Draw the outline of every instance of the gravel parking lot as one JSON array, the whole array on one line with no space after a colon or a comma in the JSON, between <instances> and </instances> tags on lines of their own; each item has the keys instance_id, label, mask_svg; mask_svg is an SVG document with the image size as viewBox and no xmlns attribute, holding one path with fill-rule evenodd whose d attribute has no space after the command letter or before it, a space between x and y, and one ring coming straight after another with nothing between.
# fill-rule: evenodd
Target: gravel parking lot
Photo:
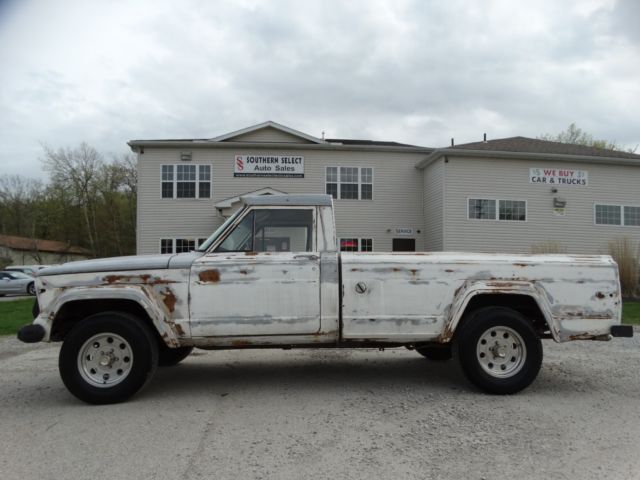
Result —
<instances>
[{"instance_id":1,"label":"gravel parking lot","mask_svg":"<svg viewBox=\"0 0 640 480\"><path fill-rule=\"evenodd\" d=\"M129 403L107 406L87 406L66 392L57 374L58 345L25 345L8 338L0 338L0 474L3 479L186 479L417 478L493 479L497 478L640 479L640 330L635 338L601 342L577 342L561 345L546 341L544 366L535 385L513 397L498 397L481 394L466 383L453 362L437 365L408 350L332 350L196 352L181 365L159 370L152 382Z\"/></svg>"}]
</instances>

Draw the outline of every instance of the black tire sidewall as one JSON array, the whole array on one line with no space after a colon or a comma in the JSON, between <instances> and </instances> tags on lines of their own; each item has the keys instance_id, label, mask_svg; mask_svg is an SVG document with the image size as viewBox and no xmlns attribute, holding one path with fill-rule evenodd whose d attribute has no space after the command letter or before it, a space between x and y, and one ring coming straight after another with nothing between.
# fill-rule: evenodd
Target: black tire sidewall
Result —
<instances>
[{"instance_id":1,"label":"black tire sidewall","mask_svg":"<svg viewBox=\"0 0 640 480\"><path fill-rule=\"evenodd\" d=\"M129 398L144 386L157 367L158 355L157 344L151 334L150 328L135 316L121 312L106 312L90 316L75 325L65 338L60 351L59 362L59 369L63 382L69 391L79 399L91 404L104 404L121 402ZM80 374L77 361L79 352L85 342L94 335L107 332L119 335L125 339L131 347L133 359L131 370L125 379L120 383L111 387L101 388L90 384Z\"/></svg>"},{"instance_id":2,"label":"black tire sidewall","mask_svg":"<svg viewBox=\"0 0 640 480\"><path fill-rule=\"evenodd\" d=\"M453 355L452 350L450 345L444 345L420 347L415 348L416 352L420 354L430 361L442 362L447 361L451 359Z\"/></svg>"},{"instance_id":3,"label":"black tire sidewall","mask_svg":"<svg viewBox=\"0 0 640 480\"><path fill-rule=\"evenodd\" d=\"M535 379L541 367L543 354L541 341L530 321L514 310L504 307L486 307L475 312L463 324L458 332L455 351L464 374L471 382L487 393L498 394L513 394L529 386ZM515 330L521 337L526 347L526 357L522 369L512 377L504 378L494 377L484 371L477 357L476 350L480 336L490 328L502 326Z\"/></svg>"},{"instance_id":4,"label":"black tire sidewall","mask_svg":"<svg viewBox=\"0 0 640 480\"><path fill-rule=\"evenodd\" d=\"M32 281L32 283L28 284L27 289L27 294L31 295L35 295L35 285Z\"/></svg>"},{"instance_id":5,"label":"black tire sidewall","mask_svg":"<svg viewBox=\"0 0 640 480\"><path fill-rule=\"evenodd\" d=\"M159 347L159 355L158 366L163 367L167 367L176 365L185 359L190 355L193 350L193 347L189 346L184 347L170 348L162 343Z\"/></svg>"}]
</instances>

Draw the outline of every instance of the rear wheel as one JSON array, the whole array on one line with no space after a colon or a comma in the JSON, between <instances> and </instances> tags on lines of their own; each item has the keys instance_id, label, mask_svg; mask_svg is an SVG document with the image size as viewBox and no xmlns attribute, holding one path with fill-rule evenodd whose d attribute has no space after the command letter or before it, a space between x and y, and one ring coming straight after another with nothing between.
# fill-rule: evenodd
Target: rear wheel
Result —
<instances>
[{"instance_id":1,"label":"rear wheel","mask_svg":"<svg viewBox=\"0 0 640 480\"><path fill-rule=\"evenodd\" d=\"M93 315L83 320L72 328L65 338L59 355L59 368L62 379L68 390L76 397L88 403L97 404L117 403L128 399L144 386L156 369L158 361L158 349L157 344L148 326L135 316L122 312L107 312Z\"/></svg>"},{"instance_id":2,"label":"rear wheel","mask_svg":"<svg viewBox=\"0 0 640 480\"><path fill-rule=\"evenodd\" d=\"M35 285L33 282L31 283L29 283L27 287L27 292L28 294L33 296L36 294Z\"/></svg>"},{"instance_id":3,"label":"rear wheel","mask_svg":"<svg viewBox=\"0 0 640 480\"><path fill-rule=\"evenodd\" d=\"M529 386L535 379L540 369L543 355L541 342L531 322L514 310L502 307L486 307L475 312L462 325L457 333L456 342L457 355L464 374L474 384L486 392L496 394L513 394Z\"/></svg>"}]
</instances>

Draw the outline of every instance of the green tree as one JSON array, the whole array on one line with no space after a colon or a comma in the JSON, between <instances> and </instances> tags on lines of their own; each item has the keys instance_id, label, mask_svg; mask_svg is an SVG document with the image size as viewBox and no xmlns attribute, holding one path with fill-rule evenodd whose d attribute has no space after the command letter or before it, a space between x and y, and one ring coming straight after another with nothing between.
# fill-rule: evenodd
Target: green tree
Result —
<instances>
[{"instance_id":1,"label":"green tree","mask_svg":"<svg viewBox=\"0 0 640 480\"><path fill-rule=\"evenodd\" d=\"M602 139L597 139L577 126L576 123L571 123L567 129L557 134L541 134L538 138L542 140L581 145L598 148L622 151L633 153L636 151L637 147L632 149L626 149L618 146L616 142Z\"/></svg>"}]
</instances>

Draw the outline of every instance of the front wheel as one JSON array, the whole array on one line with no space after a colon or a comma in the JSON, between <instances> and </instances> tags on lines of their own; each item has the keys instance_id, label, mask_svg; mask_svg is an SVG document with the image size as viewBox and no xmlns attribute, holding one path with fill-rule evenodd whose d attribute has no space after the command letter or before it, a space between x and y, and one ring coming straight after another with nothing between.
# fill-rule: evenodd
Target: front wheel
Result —
<instances>
[{"instance_id":1,"label":"front wheel","mask_svg":"<svg viewBox=\"0 0 640 480\"><path fill-rule=\"evenodd\" d=\"M494 394L513 394L529 386L535 379L541 367L543 354L541 342L531 322L519 313L511 309L502 307L487 307L477 311L463 323L457 335L456 342L457 355L464 374L474 384L484 391Z\"/></svg>"},{"instance_id":2,"label":"front wheel","mask_svg":"<svg viewBox=\"0 0 640 480\"><path fill-rule=\"evenodd\" d=\"M90 404L108 404L124 401L141 389L151 377L158 364L158 346L148 326L135 316L122 312L107 312L93 315L83 320L73 327L64 340L59 357L59 371L65 386L76 397Z\"/></svg>"},{"instance_id":3,"label":"front wheel","mask_svg":"<svg viewBox=\"0 0 640 480\"><path fill-rule=\"evenodd\" d=\"M27 287L27 293L32 296L36 295L35 285L32 281L32 283L29 283Z\"/></svg>"},{"instance_id":4,"label":"front wheel","mask_svg":"<svg viewBox=\"0 0 640 480\"><path fill-rule=\"evenodd\" d=\"M176 365L186 358L193 351L193 347L188 346L186 347L171 348L167 347L163 342L159 346L159 366L162 367L172 366Z\"/></svg>"}]
</instances>

